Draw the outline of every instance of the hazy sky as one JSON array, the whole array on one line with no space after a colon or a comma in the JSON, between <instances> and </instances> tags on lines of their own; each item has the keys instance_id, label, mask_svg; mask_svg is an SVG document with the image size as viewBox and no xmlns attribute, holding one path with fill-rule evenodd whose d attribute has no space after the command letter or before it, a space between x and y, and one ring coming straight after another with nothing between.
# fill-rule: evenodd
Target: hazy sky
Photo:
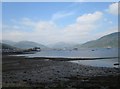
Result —
<instances>
[{"instance_id":1,"label":"hazy sky","mask_svg":"<svg viewBox=\"0 0 120 89\"><path fill-rule=\"evenodd\" d=\"M11 3L4 2L2 5L2 18L3 22L2 25L2 29L3 39L8 40L17 41L26 40L38 42L44 44L50 44L58 42L81 43L83 43L87 41L96 39L104 35L114 32L118 31L117 27L118 25L118 3L106 2L78 2L74 3L66 2L25 2L14 3L10 2Z\"/></svg>"},{"instance_id":2,"label":"hazy sky","mask_svg":"<svg viewBox=\"0 0 120 89\"><path fill-rule=\"evenodd\" d=\"M9 2L119 2L119 0L2 0L0 1Z\"/></svg>"}]
</instances>

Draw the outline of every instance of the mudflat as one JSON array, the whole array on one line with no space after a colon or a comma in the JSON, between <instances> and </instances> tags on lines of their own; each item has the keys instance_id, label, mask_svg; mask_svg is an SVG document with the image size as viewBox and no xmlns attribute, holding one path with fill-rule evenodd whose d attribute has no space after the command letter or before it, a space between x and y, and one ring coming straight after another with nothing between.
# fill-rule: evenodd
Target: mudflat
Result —
<instances>
[{"instance_id":1,"label":"mudflat","mask_svg":"<svg viewBox=\"0 0 120 89\"><path fill-rule=\"evenodd\" d=\"M70 61L60 61L50 60L45 58L45 59L34 58L30 59L25 57L13 56L3 55L2 58L2 77L3 89L8 88L13 89L11 88L17 87L17 89L32 89L35 87L37 87L37 89L119 89L119 84L118 84L120 76L120 69L118 68L111 68L99 67L95 67L87 66L69 62Z\"/></svg>"}]
</instances>

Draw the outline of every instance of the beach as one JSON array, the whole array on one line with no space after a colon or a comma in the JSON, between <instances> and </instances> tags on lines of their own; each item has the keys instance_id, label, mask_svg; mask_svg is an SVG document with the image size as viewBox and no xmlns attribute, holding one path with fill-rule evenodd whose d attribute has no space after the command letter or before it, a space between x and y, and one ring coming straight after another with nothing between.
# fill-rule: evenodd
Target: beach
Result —
<instances>
[{"instance_id":1,"label":"beach","mask_svg":"<svg viewBox=\"0 0 120 89\"><path fill-rule=\"evenodd\" d=\"M119 77L120 79L120 69L118 68L110 68L100 67L96 67L81 65L76 63L72 63L68 61L55 61L55 58L54 60L44 59L35 58L29 59L25 57L13 56L3 55L2 60L2 67L3 71L2 75L3 87L29 87L28 89L35 87L40 87L37 89L119 89L118 82Z\"/></svg>"}]
</instances>

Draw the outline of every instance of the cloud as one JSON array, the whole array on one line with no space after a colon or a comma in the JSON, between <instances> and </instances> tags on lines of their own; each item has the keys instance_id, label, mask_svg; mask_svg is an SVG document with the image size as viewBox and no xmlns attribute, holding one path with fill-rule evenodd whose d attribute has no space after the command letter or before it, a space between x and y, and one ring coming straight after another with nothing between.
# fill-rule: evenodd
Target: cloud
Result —
<instances>
[{"instance_id":1,"label":"cloud","mask_svg":"<svg viewBox=\"0 0 120 89\"><path fill-rule=\"evenodd\" d=\"M9 28L7 28L4 28L3 36L4 38L5 39L17 41L25 40L29 40L45 44L52 44L58 42L66 42L81 43L85 42L85 41L94 39L91 33L95 30L98 30L99 25L98 23L101 19L103 17L103 13L99 11L97 11L93 13L84 14L80 16L77 17L75 22L72 24L66 25L65 27L61 28L60 28L58 24L53 21L34 21L28 18L24 18L19 21L18 20L19 24L18 23L14 25L9 26L5 26ZM27 29L25 28L29 28L33 30L28 32L24 30L19 30L22 29ZM13 30L7 30L5 29L11 28ZM63 18L61 17L57 16L60 18ZM53 16L54 18L54 15Z\"/></svg>"},{"instance_id":2,"label":"cloud","mask_svg":"<svg viewBox=\"0 0 120 89\"><path fill-rule=\"evenodd\" d=\"M96 26L96 21L97 23L100 19L101 21L102 16L102 12L98 12L97 10L97 12L85 14L82 15L77 18L75 23L73 24L68 25L65 29L69 31L69 30L73 30L73 31L77 30L83 32L87 32L93 30Z\"/></svg>"},{"instance_id":3,"label":"cloud","mask_svg":"<svg viewBox=\"0 0 120 89\"><path fill-rule=\"evenodd\" d=\"M34 23L31 19L27 18L22 18L20 22L20 24L28 26L35 26L35 21Z\"/></svg>"},{"instance_id":4,"label":"cloud","mask_svg":"<svg viewBox=\"0 0 120 89\"><path fill-rule=\"evenodd\" d=\"M90 14L92 13L88 14L85 14L77 18L77 22L80 23L84 23L86 24L89 23L87 24L91 23L95 23L97 21L102 17L103 13L98 11L97 12Z\"/></svg>"},{"instance_id":5,"label":"cloud","mask_svg":"<svg viewBox=\"0 0 120 89\"><path fill-rule=\"evenodd\" d=\"M99 22L99 19L100 21L103 15L103 13L98 11L95 11L97 12L85 14L80 16L77 18L75 23L73 24L71 24L64 28L64 32L65 36L64 35L64 40L69 41L76 42L74 43L79 42L81 42L79 41L83 42L89 38L90 34L88 34L95 30L98 26L97 26L96 22Z\"/></svg>"},{"instance_id":6,"label":"cloud","mask_svg":"<svg viewBox=\"0 0 120 89\"><path fill-rule=\"evenodd\" d=\"M35 28L37 31L42 30L52 30L56 28L57 28L55 23L50 21L38 21L40 22L36 23L36 27Z\"/></svg>"},{"instance_id":7,"label":"cloud","mask_svg":"<svg viewBox=\"0 0 120 89\"><path fill-rule=\"evenodd\" d=\"M113 24L113 21L110 20L106 18L105 18L102 20L106 23Z\"/></svg>"},{"instance_id":8,"label":"cloud","mask_svg":"<svg viewBox=\"0 0 120 89\"><path fill-rule=\"evenodd\" d=\"M109 5L109 7L107 11L112 14L114 15L118 15L118 3L111 3L113 4Z\"/></svg>"},{"instance_id":9,"label":"cloud","mask_svg":"<svg viewBox=\"0 0 120 89\"><path fill-rule=\"evenodd\" d=\"M52 20L53 21L58 20L62 18L64 18L70 16L74 14L74 12L65 12L61 11L63 12L58 12L54 14L53 13Z\"/></svg>"}]
</instances>

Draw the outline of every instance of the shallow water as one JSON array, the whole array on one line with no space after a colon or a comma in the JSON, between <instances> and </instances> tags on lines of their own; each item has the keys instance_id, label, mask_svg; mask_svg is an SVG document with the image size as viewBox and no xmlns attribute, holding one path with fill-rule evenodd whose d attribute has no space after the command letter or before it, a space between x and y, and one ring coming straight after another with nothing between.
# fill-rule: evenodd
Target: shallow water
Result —
<instances>
[{"instance_id":1,"label":"shallow water","mask_svg":"<svg viewBox=\"0 0 120 89\"><path fill-rule=\"evenodd\" d=\"M116 59L105 59L91 60L83 60L71 61L71 62L80 64L92 66L99 67L114 67L118 68L119 66L118 65L116 66L113 64L118 63L118 58L114 58Z\"/></svg>"},{"instance_id":2,"label":"shallow water","mask_svg":"<svg viewBox=\"0 0 120 89\"><path fill-rule=\"evenodd\" d=\"M118 57L118 49L114 48L109 49L103 48L105 49L88 49L74 50L70 51L72 50L51 50L41 51L34 54L29 54L17 55L20 56L35 57L55 57L59 58L57 57L70 58L96 58L111 57ZM118 63L118 58L113 58L115 59L105 59L89 60L82 60L72 61L73 63L77 63L87 65L93 66L104 67L115 67L114 64L117 63Z\"/></svg>"}]
</instances>

